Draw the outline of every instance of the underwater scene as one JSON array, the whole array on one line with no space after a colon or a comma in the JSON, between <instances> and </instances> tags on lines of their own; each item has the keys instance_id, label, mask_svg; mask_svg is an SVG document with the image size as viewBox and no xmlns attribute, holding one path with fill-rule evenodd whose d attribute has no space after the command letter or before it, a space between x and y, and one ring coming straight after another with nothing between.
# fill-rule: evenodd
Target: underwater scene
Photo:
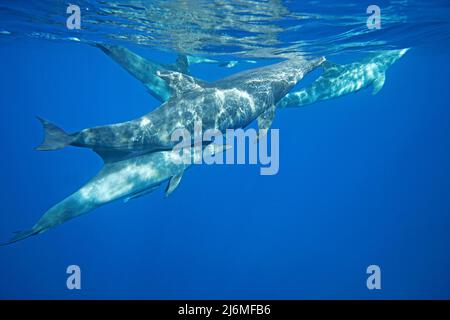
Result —
<instances>
[{"instance_id":1,"label":"underwater scene","mask_svg":"<svg viewBox=\"0 0 450 320\"><path fill-rule=\"evenodd\" d=\"M0 0L0 130L2 145L0 191L0 299L339 299L450 299L450 40L450 2L437 0L380 0L367 2L352 0L166 0L72 0Z\"/></svg>"}]
</instances>

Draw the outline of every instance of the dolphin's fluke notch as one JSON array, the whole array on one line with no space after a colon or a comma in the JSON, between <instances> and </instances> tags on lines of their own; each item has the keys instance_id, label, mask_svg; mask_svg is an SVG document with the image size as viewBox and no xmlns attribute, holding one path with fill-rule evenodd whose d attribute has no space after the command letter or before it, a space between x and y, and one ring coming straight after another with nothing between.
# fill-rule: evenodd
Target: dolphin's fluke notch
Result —
<instances>
[{"instance_id":1,"label":"dolphin's fluke notch","mask_svg":"<svg viewBox=\"0 0 450 320\"><path fill-rule=\"evenodd\" d=\"M44 130L44 140L42 144L36 148L36 150L45 151L61 149L69 145L74 141L74 137L68 134L63 130L50 122L38 116L37 118L43 126Z\"/></svg>"}]
</instances>

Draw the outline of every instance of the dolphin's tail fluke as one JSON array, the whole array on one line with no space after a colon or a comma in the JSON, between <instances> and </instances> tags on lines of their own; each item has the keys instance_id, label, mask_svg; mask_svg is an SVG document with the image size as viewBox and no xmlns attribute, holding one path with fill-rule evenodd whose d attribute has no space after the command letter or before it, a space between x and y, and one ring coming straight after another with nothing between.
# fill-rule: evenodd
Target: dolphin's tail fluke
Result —
<instances>
[{"instance_id":1,"label":"dolphin's tail fluke","mask_svg":"<svg viewBox=\"0 0 450 320\"><path fill-rule=\"evenodd\" d=\"M74 137L66 133L66 132L50 122L42 118L37 117L43 126L44 130L44 134L45 134L43 143L40 146L36 147L36 150L45 151L61 149L69 145L74 141Z\"/></svg>"}]
</instances>

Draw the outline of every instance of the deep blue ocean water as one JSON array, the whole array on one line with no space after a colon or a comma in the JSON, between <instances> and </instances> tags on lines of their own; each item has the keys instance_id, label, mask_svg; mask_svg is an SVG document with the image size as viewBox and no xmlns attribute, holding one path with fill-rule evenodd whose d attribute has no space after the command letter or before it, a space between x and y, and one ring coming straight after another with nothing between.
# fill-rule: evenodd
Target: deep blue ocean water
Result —
<instances>
[{"instance_id":1,"label":"deep blue ocean water","mask_svg":"<svg viewBox=\"0 0 450 320\"><path fill-rule=\"evenodd\" d=\"M450 299L450 121L448 77L450 73L448 34L448 2L382 1L379 7L388 9L387 28L371 33L364 31L367 4L341 2L342 7L321 1L301 5L295 2L265 2L261 12L277 7L276 23L265 19L253 24L247 19L206 33L202 24L175 23L173 19L153 21L158 2L148 9L148 28L158 29L144 41L137 34L146 30L124 22L114 10L109 13L118 21L103 25L92 18L78 31L65 30L65 1L43 1L34 7L21 1L0 1L0 92L0 130L2 145L0 191L0 235L2 241L9 239L13 231L30 228L47 209L87 182L102 166L101 159L90 150L72 147L53 152L40 152L33 150L42 140L42 129L35 116L44 116L71 132L84 128L134 119L161 104L149 95L140 83L99 50L88 45L86 41L118 41L113 35L127 34L128 38L119 43L155 61L173 62L177 46L186 52L221 59L256 59L258 65L268 64L285 47L296 44L311 56L325 54L336 63L354 62L368 54L364 51L400 47L413 48L388 70L385 87L375 96L370 89L300 109L278 110L273 127L280 129L280 170L276 176L261 176L257 165L195 166L187 171L178 189L168 198L164 198L163 189L129 202L116 201L40 235L0 249L0 298L129 299ZM208 64L193 65L192 75L205 80L213 80L256 66L244 62L230 69ZM382 290L368 290L366 268L373 264L380 265L382 273ZM82 290L68 290L66 268L74 264L80 266L82 273ZM217 23L227 21L227 11L217 9L216 22L200 9L189 18ZM323 15L323 19L309 20L283 19L290 12ZM177 34L190 27L190 35L204 32L206 45L197 36L193 42ZM121 6L125 13L140 12L141 1L132 1L133 8ZM255 14L249 9L231 16L231 20ZM96 1L81 1L85 8L102 8ZM303 80L307 84L320 74L319 69ZM168 17L176 8L176 1L173 8L166 8ZM66 37L76 37L82 41L66 41ZM258 52L265 43L271 49ZM106 21L105 10L97 12ZM253 30L248 25L266 28ZM261 35L253 41L251 35Z\"/></svg>"}]
</instances>

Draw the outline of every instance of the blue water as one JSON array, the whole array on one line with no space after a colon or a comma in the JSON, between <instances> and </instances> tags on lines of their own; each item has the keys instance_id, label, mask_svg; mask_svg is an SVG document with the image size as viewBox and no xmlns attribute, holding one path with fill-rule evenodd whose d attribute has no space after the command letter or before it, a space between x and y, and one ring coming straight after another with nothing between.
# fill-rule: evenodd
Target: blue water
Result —
<instances>
[{"instance_id":1,"label":"blue water","mask_svg":"<svg viewBox=\"0 0 450 320\"><path fill-rule=\"evenodd\" d=\"M370 89L301 109L278 110L273 127L280 129L280 172L274 176L260 176L258 165L195 166L187 171L178 189L167 199L161 190L127 203L117 201L42 234L0 249L0 298L47 298L70 299L84 298L165 299L348 299L375 299L450 298L450 117L448 81L450 66L448 3L444 1L380 1L379 6L387 13L380 31L366 31L366 4L348 1L282 2L240 2L195 2L187 15L179 2L122 2L79 1L87 20L80 31L65 30L65 1L0 1L0 130L2 145L0 191L0 237L7 241L14 231L30 228L47 209L84 184L102 167L101 159L90 150L75 147L53 152L37 152L32 149L42 141L42 129L35 116L46 117L71 132L87 127L124 121L140 116L161 104L147 93L143 86L103 53L84 42L99 41L122 44L154 61L173 62L178 51L221 59L256 59L258 66L288 52L299 51L312 56L327 54L333 62L344 63L365 57L370 50L409 47L413 48L387 71L386 86L374 97ZM192 75L209 81L256 66L243 62L230 70L211 64L192 66ZM82 269L82 290L66 289L66 268L74 263ZM373 263L382 267L382 290L368 290L366 268ZM317 69L303 81L307 84L321 73Z\"/></svg>"}]
</instances>

